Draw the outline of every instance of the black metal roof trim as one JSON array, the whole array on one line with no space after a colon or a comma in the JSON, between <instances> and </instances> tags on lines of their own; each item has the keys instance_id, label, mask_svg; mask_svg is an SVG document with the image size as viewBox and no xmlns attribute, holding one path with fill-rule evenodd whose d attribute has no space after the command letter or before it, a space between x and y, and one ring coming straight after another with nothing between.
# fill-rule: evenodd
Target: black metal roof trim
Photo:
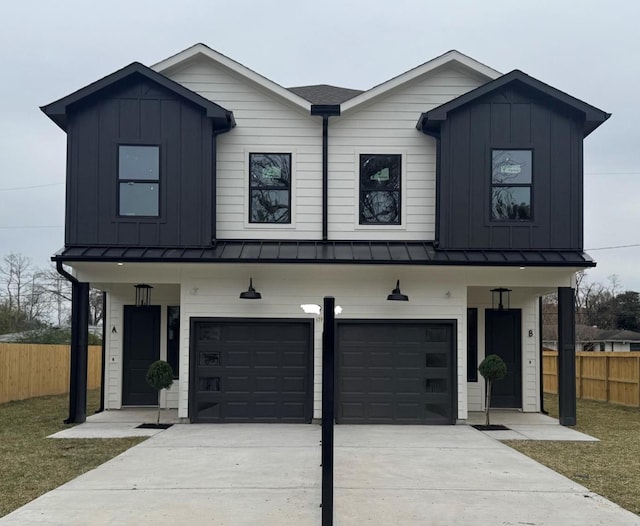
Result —
<instances>
[{"instance_id":1,"label":"black metal roof trim","mask_svg":"<svg viewBox=\"0 0 640 526\"><path fill-rule=\"evenodd\" d=\"M228 131L235 126L235 120L232 112L196 93L163 75L138 62L133 62L127 66L64 97L40 108L49 117L62 129L66 132L67 116L68 107L118 83L134 75L140 75L163 87L168 90L202 108L206 111L206 115L214 121L215 129L219 132Z\"/></svg>"},{"instance_id":2,"label":"black metal roof trim","mask_svg":"<svg viewBox=\"0 0 640 526\"><path fill-rule=\"evenodd\" d=\"M348 264L432 265L463 266L593 267L597 264L587 255L580 251L554 250L547 251L533 250L490 250L486 249L468 250L443 250L435 248L433 242L345 241L326 242L314 241L268 241L236 240L219 242L216 247L107 247L101 246L67 247L53 256L51 261L72 262L148 262L229 263L301 263Z\"/></svg>"},{"instance_id":3,"label":"black metal roof trim","mask_svg":"<svg viewBox=\"0 0 640 526\"><path fill-rule=\"evenodd\" d=\"M442 122L447 119L448 113L485 95L512 83L518 83L526 86L585 115L584 138L609 118L611 114L603 111L551 86L530 76L519 70L514 70L504 75L431 110L422 114L417 124L418 129L427 134L438 132Z\"/></svg>"}]
</instances>

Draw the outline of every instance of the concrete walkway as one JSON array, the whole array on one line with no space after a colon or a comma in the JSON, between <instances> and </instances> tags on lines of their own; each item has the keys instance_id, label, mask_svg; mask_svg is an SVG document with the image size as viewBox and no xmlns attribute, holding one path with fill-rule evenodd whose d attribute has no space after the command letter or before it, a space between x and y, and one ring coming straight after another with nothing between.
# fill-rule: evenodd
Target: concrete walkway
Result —
<instances>
[{"instance_id":1,"label":"concrete walkway","mask_svg":"<svg viewBox=\"0 0 640 526\"><path fill-rule=\"evenodd\" d=\"M321 512L320 426L310 425L200 425L178 424L1 519L0 525L148 525L169 524L229 526L320 526ZM610 526L640 525L639 518L469 426L337 426L335 430L335 526L385 525L402 526L487 525Z\"/></svg>"}]
</instances>

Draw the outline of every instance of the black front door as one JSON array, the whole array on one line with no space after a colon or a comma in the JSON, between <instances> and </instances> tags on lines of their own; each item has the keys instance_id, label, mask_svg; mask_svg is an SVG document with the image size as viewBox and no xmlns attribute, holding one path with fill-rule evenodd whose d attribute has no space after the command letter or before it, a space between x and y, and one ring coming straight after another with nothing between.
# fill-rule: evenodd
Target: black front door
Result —
<instances>
[{"instance_id":1,"label":"black front door","mask_svg":"<svg viewBox=\"0 0 640 526\"><path fill-rule=\"evenodd\" d=\"M505 378L493 383L492 388L491 407L508 408L522 408L522 386L521 363L522 350L521 341L521 309L502 310L486 309L485 314L485 355L496 354L503 359L507 367L507 374Z\"/></svg>"},{"instance_id":2,"label":"black front door","mask_svg":"<svg viewBox=\"0 0 640 526\"><path fill-rule=\"evenodd\" d=\"M136 306L126 305L124 309L123 367L123 381L122 404L132 406L158 405L158 392L148 385L146 381L146 374L151 364L159 359L160 351L160 306Z\"/></svg>"}]
</instances>

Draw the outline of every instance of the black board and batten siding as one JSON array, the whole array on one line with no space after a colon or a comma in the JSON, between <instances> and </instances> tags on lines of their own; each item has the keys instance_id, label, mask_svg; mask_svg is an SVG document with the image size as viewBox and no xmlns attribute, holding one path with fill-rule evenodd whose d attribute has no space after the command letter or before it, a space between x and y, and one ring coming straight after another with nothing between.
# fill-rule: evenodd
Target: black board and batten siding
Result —
<instances>
[{"instance_id":1,"label":"black board and batten siding","mask_svg":"<svg viewBox=\"0 0 640 526\"><path fill-rule=\"evenodd\" d=\"M548 99L542 99L540 95L514 83L497 90L450 112L441 129L438 211L438 243L442 249L546 249L581 250L583 246L583 178L582 152L584 116ZM531 149L533 160L531 221L500 221L491 219L491 193L492 149Z\"/></svg>"},{"instance_id":2,"label":"black board and batten siding","mask_svg":"<svg viewBox=\"0 0 640 526\"><path fill-rule=\"evenodd\" d=\"M113 86L99 97L91 97L71 106L67 113L68 153L65 246L89 245L116 246L209 246L214 235L212 221L215 214L212 187L214 183L214 148L213 125L203 109L143 76L133 75ZM158 145L160 149L160 212L158 217L118 217L118 145Z\"/></svg>"}]
</instances>

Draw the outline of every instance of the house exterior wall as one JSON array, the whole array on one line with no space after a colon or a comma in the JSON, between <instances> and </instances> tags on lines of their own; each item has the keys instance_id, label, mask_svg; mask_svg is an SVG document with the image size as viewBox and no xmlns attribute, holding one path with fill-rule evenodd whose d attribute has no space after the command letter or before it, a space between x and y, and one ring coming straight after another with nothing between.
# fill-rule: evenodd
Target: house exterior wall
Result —
<instances>
[{"instance_id":1,"label":"house exterior wall","mask_svg":"<svg viewBox=\"0 0 640 526\"><path fill-rule=\"evenodd\" d=\"M171 79L234 112L238 127L219 137L217 143L217 238L222 239L264 238L321 239L322 230L322 207L321 121L245 80L237 78L232 72L205 59L197 59L167 73ZM366 105L329 120L329 163L328 220L329 238L335 240L356 239L433 240L435 231L435 141L419 132L415 127L419 115L480 85L483 80L453 67L447 67L415 80ZM248 153L261 152L292 153L292 223L287 225L248 224ZM389 153L402 155L402 224L398 226L362 226L358 224L358 196L359 158L360 153Z\"/></svg>"},{"instance_id":2,"label":"house exterior wall","mask_svg":"<svg viewBox=\"0 0 640 526\"><path fill-rule=\"evenodd\" d=\"M201 266L185 271L182 276L181 297L181 336L180 417L187 417L188 397L189 317L284 318L314 319L314 418L321 418L322 356L322 322L313 315L303 313L299 305L311 303L322 305L324 295L334 295L343 312L337 319L439 319L456 320L457 326L458 418L466 418L466 391L460 381L466 373L465 362L466 334L463 330L466 314L466 301L464 284L455 282L454 274L445 273L440 281L422 280L417 269L396 269L389 267L368 267L365 273L361 268L349 267L266 265L249 269L237 266L233 269L225 264L225 268ZM411 297L410 302L390 302L385 299L399 278ZM262 294L262 301L240 300L237 295L247 286L250 271L254 285ZM452 297L445 297L448 289Z\"/></svg>"},{"instance_id":3,"label":"house exterior wall","mask_svg":"<svg viewBox=\"0 0 640 526\"><path fill-rule=\"evenodd\" d=\"M577 341L575 346L576 352L590 351L585 346L593 345L594 347L593 352L598 352L602 351L607 352L631 352L631 342L615 341ZM544 347L548 349L557 351L557 341L544 341Z\"/></svg>"},{"instance_id":4,"label":"house exterior wall","mask_svg":"<svg viewBox=\"0 0 640 526\"><path fill-rule=\"evenodd\" d=\"M209 246L212 234L212 225L213 129L203 110L147 79L134 75L96 100L91 99L69 109L67 132L68 138L65 233L65 245L188 246ZM158 145L160 150L159 217L118 216L118 145Z\"/></svg>"},{"instance_id":5,"label":"house exterior wall","mask_svg":"<svg viewBox=\"0 0 640 526\"><path fill-rule=\"evenodd\" d=\"M442 248L515 249L583 249L583 161L582 150L584 117L578 117L520 88L509 85L495 92L451 112L441 128L441 170L439 179L438 240ZM531 220L491 220L491 207L492 149L531 149L533 169L531 193Z\"/></svg>"},{"instance_id":6,"label":"house exterior wall","mask_svg":"<svg viewBox=\"0 0 640 526\"><path fill-rule=\"evenodd\" d=\"M453 67L446 67L430 73L371 101L363 107L357 107L336 118L329 119L329 188L328 201L329 213L328 222L329 238L335 240L433 240L435 235L436 180L436 148L434 139L426 136L416 129L416 122L421 113L429 110L475 88L486 81ZM402 154L401 211L401 225L359 225L359 154Z\"/></svg>"},{"instance_id":7,"label":"house exterior wall","mask_svg":"<svg viewBox=\"0 0 640 526\"><path fill-rule=\"evenodd\" d=\"M322 304L324 295L333 295L344 311L337 319L422 320L456 320L456 347L457 419L466 419L468 411L483 410L484 390L483 381L467 383L467 307L478 307L478 363L484 358L484 309L491 308L491 290L497 282L512 288L511 307L522 309L522 357L523 411L539 411L538 296L571 282L572 272L568 269L532 269L525 271L511 268L401 267L370 265L275 265L129 264L114 271L114 264L77 264L77 278L96 284L109 291L107 319L107 389L105 407L115 410L121 406L122 374L122 305L134 303L133 283L146 282L153 284L152 303L162 305L161 357L166 357L166 305L181 305L180 358L180 379L174 383L164 403L169 407L179 407L179 417L188 418L189 382L189 322L191 317L280 318L314 319L314 418L320 418L322 359L322 320L301 310L300 305L308 303ZM262 293L262 301L239 300L239 293L245 289L251 275L256 289ZM398 278L401 282L402 291L410 296L410 302L392 302L385 300Z\"/></svg>"},{"instance_id":8,"label":"house exterior wall","mask_svg":"<svg viewBox=\"0 0 640 526\"><path fill-rule=\"evenodd\" d=\"M217 239L281 239L285 238L310 239L322 239L322 132L321 119L316 117L247 80L241 78L223 66L204 58L187 61L182 67L165 72L168 77L233 112L237 125L233 130L217 137ZM249 224L249 201L248 156L251 153L292 153L291 224Z\"/></svg>"}]
</instances>

